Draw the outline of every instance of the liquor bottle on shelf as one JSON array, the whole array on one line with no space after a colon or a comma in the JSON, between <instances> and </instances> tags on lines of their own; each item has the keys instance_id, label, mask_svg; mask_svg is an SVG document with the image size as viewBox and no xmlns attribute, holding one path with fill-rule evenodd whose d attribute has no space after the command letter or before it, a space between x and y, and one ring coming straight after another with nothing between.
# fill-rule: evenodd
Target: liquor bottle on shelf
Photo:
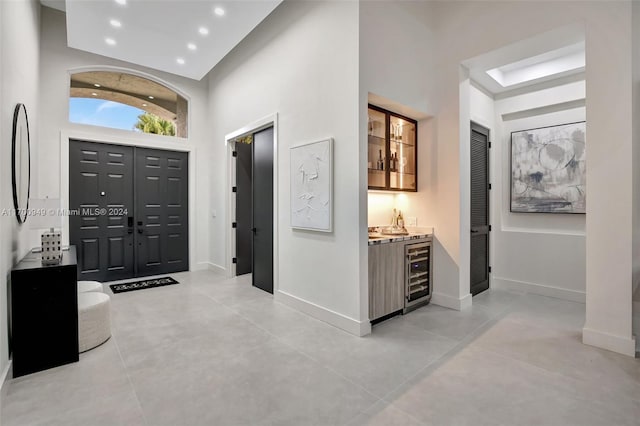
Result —
<instances>
[{"instance_id":1,"label":"liquor bottle on shelf","mask_svg":"<svg viewBox=\"0 0 640 426\"><path fill-rule=\"evenodd\" d=\"M398 212L397 221L397 226L400 228L404 228L404 221L403 216L401 211Z\"/></svg>"},{"instance_id":2,"label":"liquor bottle on shelf","mask_svg":"<svg viewBox=\"0 0 640 426\"><path fill-rule=\"evenodd\" d=\"M391 124L390 127L390 138L391 140L395 140L396 135L395 134L395 128L394 124Z\"/></svg>"},{"instance_id":3,"label":"liquor bottle on shelf","mask_svg":"<svg viewBox=\"0 0 640 426\"><path fill-rule=\"evenodd\" d=\"M379 150L379 158L377 164L377 169L379 170L383 170L384 168L384 162L382 156L381 150Z\"/></svg>"}]
</instances>

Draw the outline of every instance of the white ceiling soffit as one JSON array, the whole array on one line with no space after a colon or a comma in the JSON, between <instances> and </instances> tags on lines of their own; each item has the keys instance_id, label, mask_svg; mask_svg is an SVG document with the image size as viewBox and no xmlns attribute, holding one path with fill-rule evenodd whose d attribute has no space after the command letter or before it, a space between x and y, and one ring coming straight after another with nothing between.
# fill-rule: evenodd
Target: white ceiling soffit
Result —
<instances>
[{"instance_id":1,"label":"white ceiling soffit","mask_svg":"<svg viewBox=\"0 0 640 426\"><path fill-rule=\"evenodd\" d=\"M280 4L282 0L228 0L224 1L196 0L66 0L67 26L67 40L70 47L198 80L202 79L211 69Z\"/></svg>"},{"instance_id":2,"label":"white ceiling soffit","mask_svg":"<svg viewBox=\"0 0 640 426\"><path fill-rule=\"evenodd\" d=\"M585 51L584 32L581 26L568 26L549 32L503 47L463 62L469 70L471 79L478 83L493 94L497 94L541 83L584 72L585 68Z\"/></svg>"}]
</instances>

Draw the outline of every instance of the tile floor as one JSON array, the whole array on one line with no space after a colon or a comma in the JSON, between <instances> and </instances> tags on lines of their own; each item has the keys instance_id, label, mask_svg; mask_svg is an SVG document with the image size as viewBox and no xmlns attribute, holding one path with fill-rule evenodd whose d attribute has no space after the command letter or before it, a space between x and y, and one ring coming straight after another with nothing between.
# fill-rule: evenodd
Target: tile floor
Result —
<instances>
[{"instance_id":1,"label":"tile floor","mask_svg":"<svg viewBox=\"0 0 640 426\"><path fill-rule=\"evenodd\" d=\"M585 305L539 296L493 291L475 297L472 309L459 312L431 305L379 324L370 336L357 338L273 301L271 296L251 287L247 276L228 280L210 272L172 274L182 284L112 295L112 338L100 347L81 355L80 362L13 380L8 385L1 404L2 425L183 425L187 426L206 425L383 425L640 425L640 361L580 344Z\"/></svg>"}]
</instances>

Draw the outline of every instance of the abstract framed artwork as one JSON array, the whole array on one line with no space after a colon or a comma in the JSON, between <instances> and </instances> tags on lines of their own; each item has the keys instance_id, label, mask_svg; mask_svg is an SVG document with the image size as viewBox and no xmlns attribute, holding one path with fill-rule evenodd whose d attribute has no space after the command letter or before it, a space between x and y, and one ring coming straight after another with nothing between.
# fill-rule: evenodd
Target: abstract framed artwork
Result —
<instances>
[{"instance_id":1,"label":"abstract framed artwork","mask_svg":"<svg viewBox=\"0 0 640 426\"><path fill-rule=\"evenodd\" d=\"M511 176L510 211L520 213L586 213L586 122L576 122L566 124L512 132L511 137Z\"/></svg>"},{"instance_id":2,"label":"abstract framed artwork","mask_svg":"<svg viewBox=\"0 0 640 426\"><path fill-rule=\"evenodd\" d=\"M332 138L296 146L290 149L291 210L291 228L324 232L332 232L333 220L333 140Z\"/></svg>"}]
</instances>

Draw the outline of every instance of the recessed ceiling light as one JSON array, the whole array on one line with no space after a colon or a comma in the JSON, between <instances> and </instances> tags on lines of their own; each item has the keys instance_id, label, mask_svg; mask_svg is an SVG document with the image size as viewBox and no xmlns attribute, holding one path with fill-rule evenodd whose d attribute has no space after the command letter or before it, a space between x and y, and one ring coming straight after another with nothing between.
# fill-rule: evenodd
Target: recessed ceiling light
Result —
<instances>
[{"instance_id":1,"label":"recessed ceiling light","mask_svg":"<svg viewBox=\"0 0 640 426\"><path fill-rule=\"evenodd\" d=\"M185 60L182 58L177 58L176 61L178 64L183 65L185 64Z\"/></svg>"},{"instance_id":2,"label":"recessed ceiling light","mask_svg":"<svg viewBox=\"0 0 640 426\"><path fill-rule=\"evenodd\" d=\"M147 107L147 104L145 103L142 104L143 107Z\"/></svg>"},{"instance_id":3,"label":"recessed ceiling light","mask_svg":"<svg viewBox=\"0 0 640 426\"><path fill-rule=\"evenodd\" d=\"M225 15L225 11L224 9L220 7L216 7L214 10L214 13L218 16L223 16Z\"/></svg>"},{"instance_id":4,"label":"recessed ceiling light","mask_svg":"<svg viewBox=\"0 0 640 426\"><path fill-rule=\"evenodd\" d=\"M97 96L97 93L93 92L92 95L93 96Z\"/></svg>"},{"instance_id":5,"label":"recessed ceiling light","mask_svg":"<svg viewBox=\"0 0 640 426\"><path fill-rule=\"evenodd\" d=\"M111 26L118 28L120 28L122 26L121 22L115 19L111 19L110 22Z\"/></svg>"},{"instance_id":6,"label":"recessed ceiling light","mask_svg":"<svg viewBox=\"0 0 640 426\"><path fill-rule=\"evenodd\" d=\"M193 43L188 43L187 45L188 49L193 51L197 49L197 46Z\"/></svg>"},{"instance_id":7,"label":"recessed ceiling light","mask_svg":"<svg viewBox=\"0 0 640 426\"><path fill-rule=\"evenodd\" d=\"M148 98L153 100L154 98L154 96L148 96Z\"/></svg>"},{"instance_id":8,"label":"recessed ceiling light","mask_svg":"<svg viewBox=\"0 0 640 426\"><path fill-rule=\"evenodd\" d=\"M95 83L94 86L98 88L99 87L101 87L101 85L97 83Z\"/></svg>"},{"instance_id":9,"label":"recessed ceiling light","mask_svg":"<svg viewBox=\"0 0 640 426\"><path fill-rule=\"evenodd\" d=\"M205 36L209 34L209 30L205 27L200 27L198 30L198 31L201 35Z\"/></svg>"},{"instance_id":10,"label":"recessed ceiling light","mask_svg":"<svg viewBox=\"0 0 640 426\"><path fill-rule=\"evenodd\" d=\"M116 41L112 38L105 38L105 42L109 45L112 46L116 45Z\"/></svg>"},{"instance_id":11,"label":"recessed ceiling light","mask_svg":"<svg viewBox=\"0 0 640 426\"><path fill-rule=\"evenodd\" d=\"M128 0L115 0L115 2L121 5L126 5L127 1Z\"/></svg>"}]
</instances>

